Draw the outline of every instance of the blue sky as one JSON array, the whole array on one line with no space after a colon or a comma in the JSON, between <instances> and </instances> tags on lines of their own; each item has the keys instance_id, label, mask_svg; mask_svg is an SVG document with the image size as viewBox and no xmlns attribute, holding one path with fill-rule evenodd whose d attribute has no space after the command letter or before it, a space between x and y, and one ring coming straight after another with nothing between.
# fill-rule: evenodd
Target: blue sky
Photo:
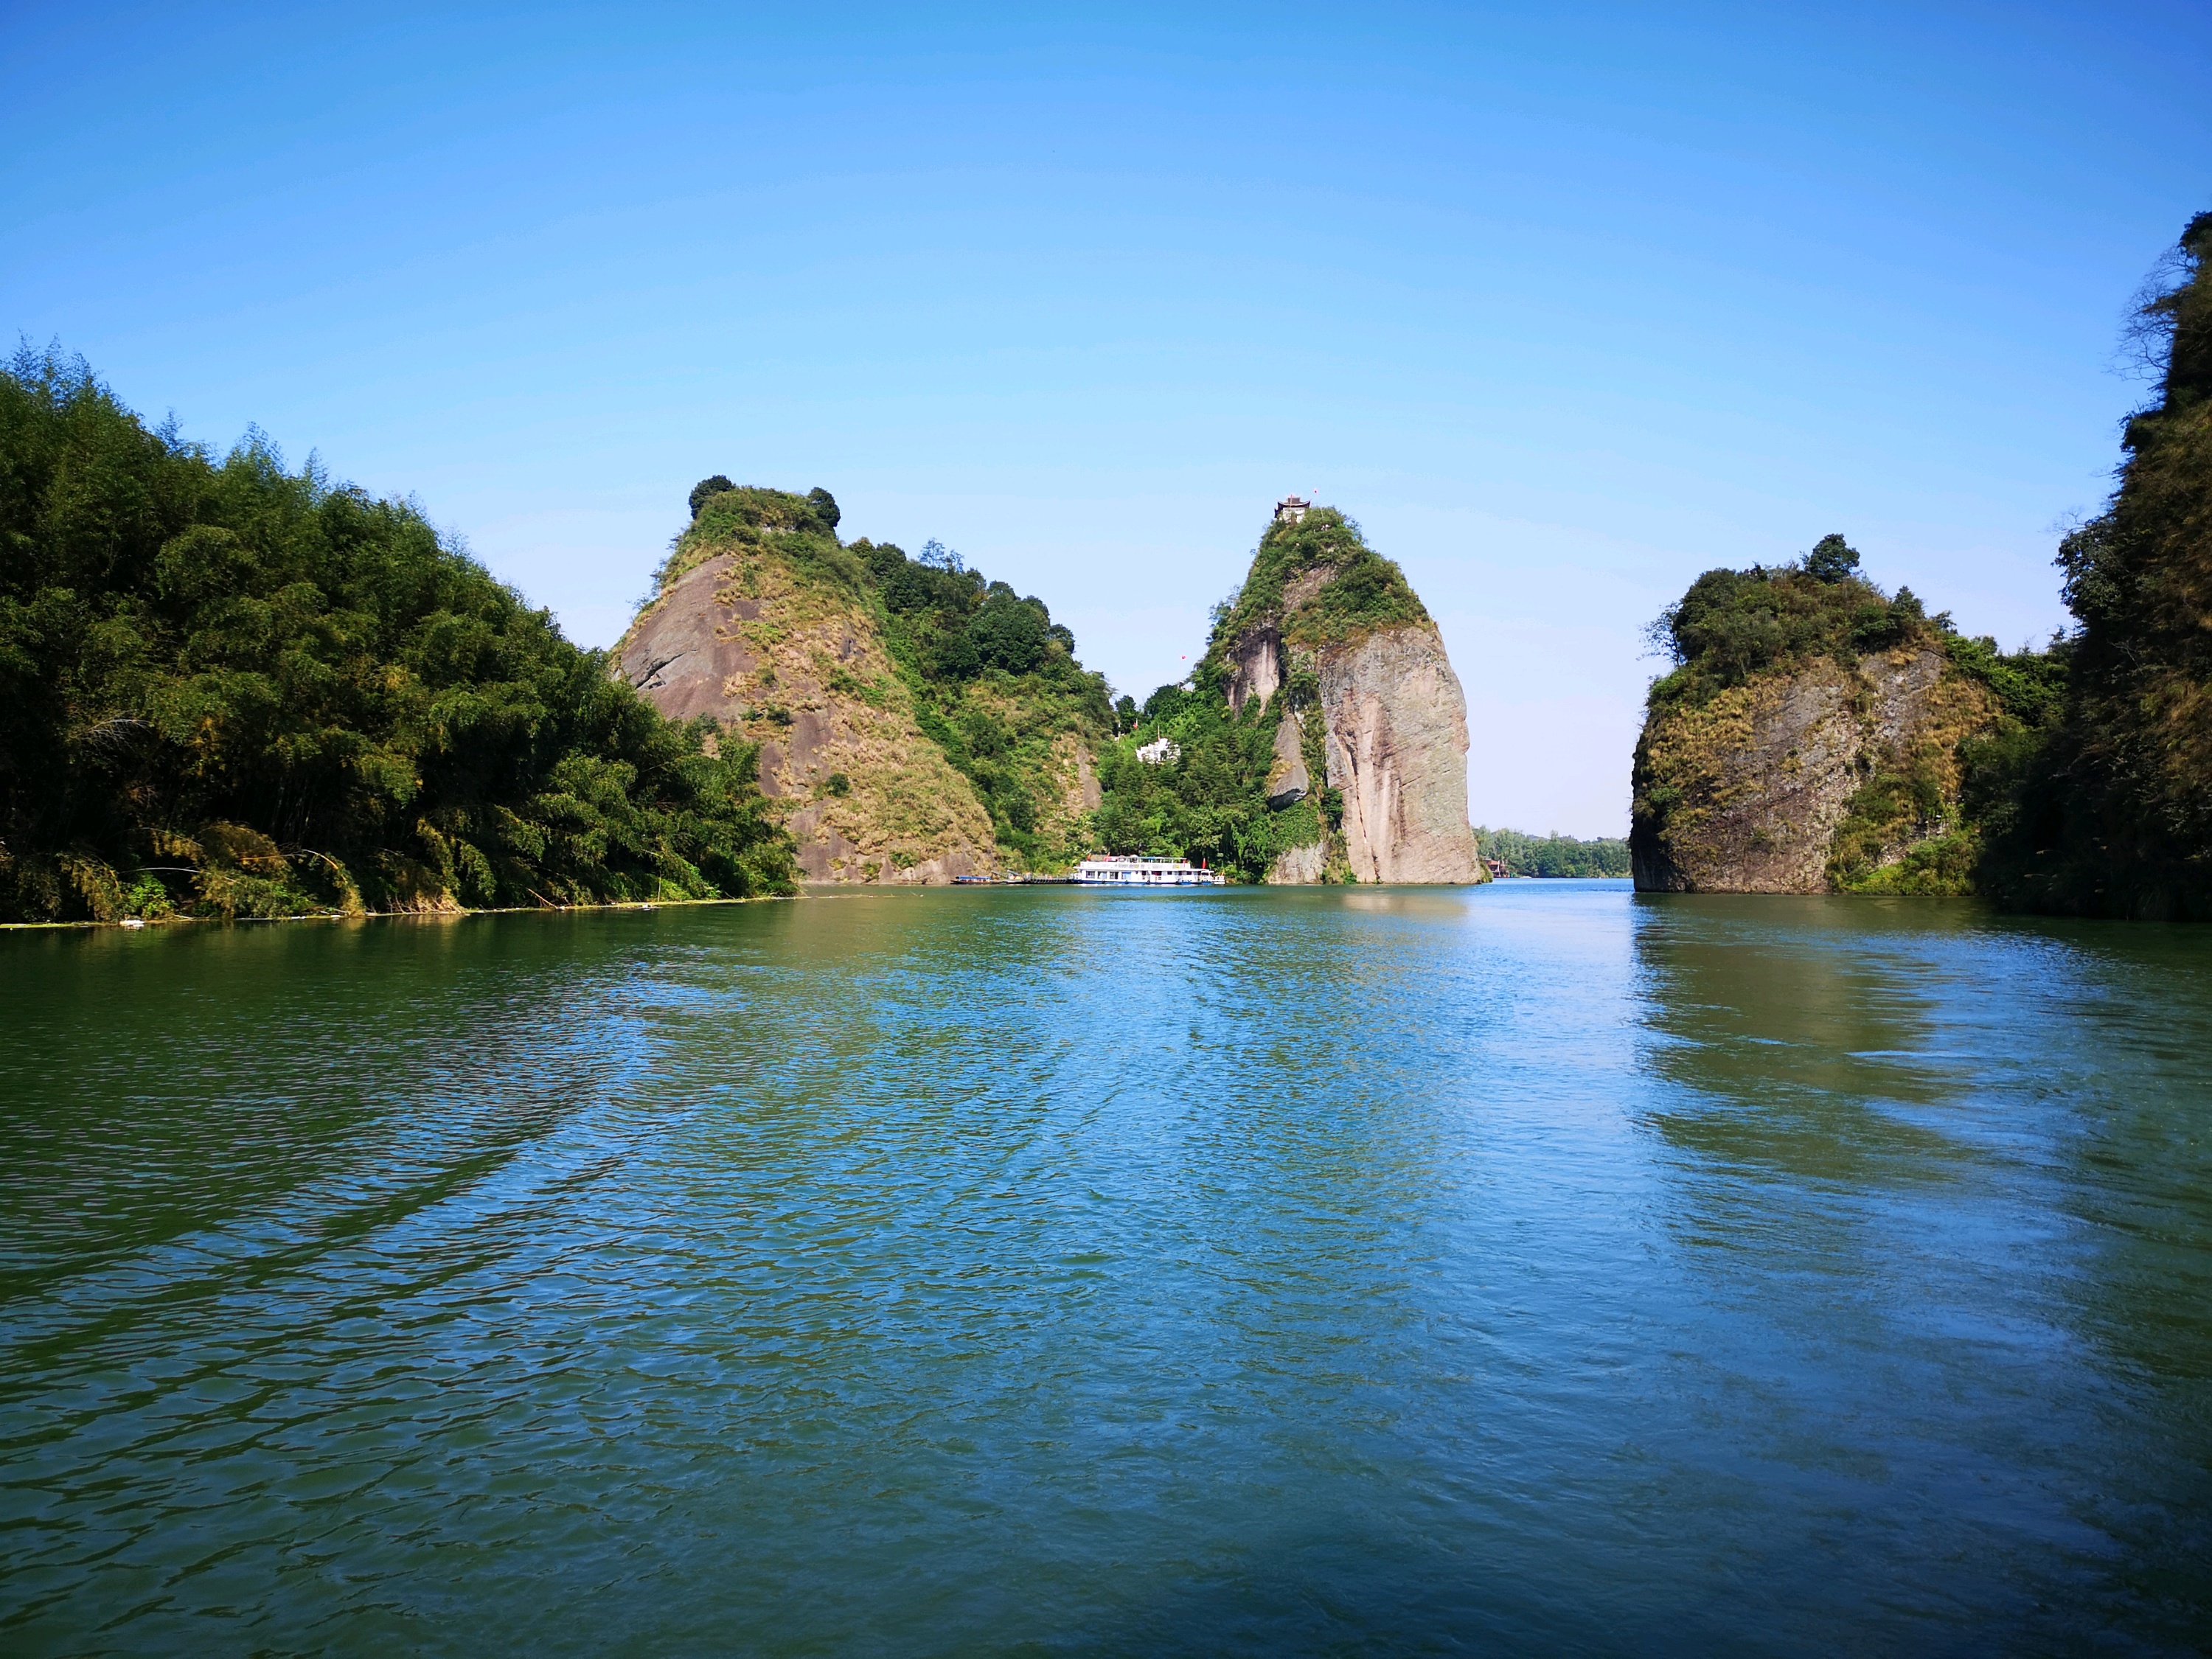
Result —
<instances>
[{"instance_id":1,"label":"blue sky","mask_svg":"<svg viewBox=\"0 0 2212 1659\"><path fill-rule=\"evenodd\" d=\"M1529 830L1620 834L1644 684L1639 628L1705 568L1783 559L1840 530L1870 569L2011 646L2057 627L2053 527L2108 491L2118 421L2143 390L2112 367L2126 299L2212 187L2212 9L2185 8L1118 9L1091 18L1013 9L387 9L376 15L15 5L0 14L0 327L83 353L129 404L222 447L255 422L286 451L380 493L408 494L586 644L613 641L706 473L838 495L848 536L946 544L1050 605L1090 663L1137 695L1181 673L1280 494L1310 491L1357 517L1437 612L1470 701L1472 816Z\"/></svg>"}]
</instances>

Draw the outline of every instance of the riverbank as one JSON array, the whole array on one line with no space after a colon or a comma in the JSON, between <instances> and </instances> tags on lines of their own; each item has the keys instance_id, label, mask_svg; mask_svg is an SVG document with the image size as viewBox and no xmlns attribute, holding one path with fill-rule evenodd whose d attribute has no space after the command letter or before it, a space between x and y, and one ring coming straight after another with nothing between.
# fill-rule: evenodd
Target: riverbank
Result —
<instances>
[{"instance_id":1,"label":"riverbank","mask_svg":"<svg viewBox=\"0 0 2212 1659\"><path fill-rule=\"evenodd\" d=\"M155 919L127 918L105 921L93 920L29 922L0 922L0 933L68 931L108 929L132 931L181 925L265 925L314 921L359 921L407 919L453 921L487 915L530 914L560 914L623 910L643 911L754 904L787 900L801 896L793 893L743 896L655 901L625 901L586 905L550 905L319 912L279 917L236 917L175 915Z\"/></svg>"}]
</instances>

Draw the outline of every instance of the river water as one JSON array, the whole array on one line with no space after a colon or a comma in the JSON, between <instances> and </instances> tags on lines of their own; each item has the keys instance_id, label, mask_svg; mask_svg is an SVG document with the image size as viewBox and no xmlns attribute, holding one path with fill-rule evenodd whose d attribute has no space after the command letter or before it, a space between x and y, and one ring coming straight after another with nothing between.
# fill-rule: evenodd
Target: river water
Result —
<instances>
[{"instance_id":1,"label":"river water","mask_svg":"<svg viewBox=\"0 0 2212 1659\"><path fill-rule=\"evenodd\" d=\"M1515 883L1471 890L866 891L738 908L0 936L0 1650L40 1654L2057 1653L2191 1651L2212 1627L2212 930L2022 922L1951 901L1636 896L1621 883Z\"/></svg>"}]
</instances>

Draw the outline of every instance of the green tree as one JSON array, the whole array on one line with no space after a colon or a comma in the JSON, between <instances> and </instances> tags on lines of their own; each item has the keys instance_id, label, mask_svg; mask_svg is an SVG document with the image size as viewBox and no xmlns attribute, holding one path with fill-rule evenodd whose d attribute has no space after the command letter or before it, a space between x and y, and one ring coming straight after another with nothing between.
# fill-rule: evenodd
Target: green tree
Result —
<instances>
[{"instance_id":1,"label":"green tree","mask_svg":"<svg viewBox=\"0 0 2212 1659\"><path fill-rule=\"evenodd\" d=\"M1818 580L1827 583L1839 582L1856 573L1860 563L1860 555L1848 545L1842 535L1832 533L1822 537L1803 560L1806 572Z\"/></svg>"},{"instance_id":2,"label":"green tree","mask_svg":"<svg viewBox=\"0 0 2212 1659\"><path fill-rule=\"evenodd\" d=\"M0 377L0 916L27 920L166 912L285 915L310 909L543 903L756 893L789 886L792 853L758 796L750 751L713 749L702 730L672 725L458 548L447 544L414 508L287 468L258 434L220 460L167 429L150 432L78 362L21 350Z\"/></svg>"},{"instance_id":3,"label":"green tree","mask_svg":"<svg viewBox=\"0 0 2212 1659\"><path fill-rule=\"evenodd\" d=\"M2195 216L2141 294L2128 341L2155 377L2155 396L2125 424L2118 487L2104 514L2063 538L2059 553L2066 600L2077 619L2065 719L2047 741L1993 760L2009 821L1991 848L1995 883L2002 896L2038 908L2087 913L2212 919L2212 212Z\"/></svg>"}]
</instances>

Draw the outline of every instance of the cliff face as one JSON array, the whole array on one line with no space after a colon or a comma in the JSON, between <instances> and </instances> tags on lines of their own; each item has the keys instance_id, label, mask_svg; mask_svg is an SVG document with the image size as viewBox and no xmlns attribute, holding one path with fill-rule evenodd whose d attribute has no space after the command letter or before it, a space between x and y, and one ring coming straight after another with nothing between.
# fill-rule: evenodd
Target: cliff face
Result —
<instances>
[{"instance_id":1,"label":"cliff face","mask_svg":"<svg viewBox=\"0 0 2212 1659\"><path fill-rule=\"evenodd\" d=\"M1631 853L1638 890L1811 893L1835 890L1966 891L1974 849L1960 818L1960 741L1990 730L1999 716L1996 702L1984 686L1955 668L1942 640L1922 639L1859 657L1850 668L1829 657L1758 674L1701 701L1655 708L1635 753Z\"/></svg>"},{"instance_id":2,"label":"cliff face","mask_svg":"<svg viewBox=\"0 0 2212 1659\"><path fill-rule=\"evenodd\" d=\"M1466 757L1468 738L1463 694L1435 625L1425 620L1393 625L1354 640L1322 644L1291 659L1318 683L1318 699L1308 711L1281 708L1276 736L1277 764L1270 782L1270 802L1287 805L1310 793L1311 779L1303 755L1317 734L1326 786L1342 798L1334 839L1345 872L1363 883L1474 883L1483 879L1468 814ZM1271 627L1234 649L1229 693L1233 708L1273 696L1288 680L1280 630ZM1297 884L1323 879L1322 853L1297 848L1278 860L1268 879Z\"/></svg>"},{"instance_id":3,"label":"cliff face","mask_svg":"<svg viewBox=\"0 0 2212 1659\"><path fill-rule=\"evenodd\" d=\"M617 649L617 672L668 715L714 719L723 731L758 746L761 785L797 843L799 868L807 880L939 884L964 876L1062 868L1085 850L1100 793L1092 738L1113 724L1104 682L1075 661L1072 633L1053 624L1044 603L987 580L939 548L915 562L894 545L838 541L833 497L734 486L719 474L692 492L693 519L658 577L658 591Z\"/></svg>"},{"instance_id":4,"label":"cliff face","mask_svg":"<svg viewBox=\"0 0 2212 1659\"><path fill-rule=\"evenodd\" d=\"M1221 668L1231 710L1241 716L1253 702L1276 705L1275 758L1267 785L1270 805L1285 805L1318 790L1327 805L1322 845L1287 850L1270 866L1268 881L1297 884L1346 876L1364 883L1476 883L1486 879L1468 820L1466 758L1468 739L1464 696L1437 629L1395 565L1376 555L1339 514L1317 508L1297 521L1272 526L1210 656Z\"/></svg>"},{"instance_id":5,"label":"cliff face","mask_svg":"<svg viewBox=\"0 0 2212 1659\"><path fill-rule=\"evenodd\" d=\"M619 672L668 716L708 715L760 745L762 791L786 805L786 825L798 844L800 870L808 880L937 883L989 870L996 860L991 819L968 782L918 726L912 702L866 605L776 556L771 544L713 555L678 577L638 619L617 650Z\"/></svg>"}]
</instances>

